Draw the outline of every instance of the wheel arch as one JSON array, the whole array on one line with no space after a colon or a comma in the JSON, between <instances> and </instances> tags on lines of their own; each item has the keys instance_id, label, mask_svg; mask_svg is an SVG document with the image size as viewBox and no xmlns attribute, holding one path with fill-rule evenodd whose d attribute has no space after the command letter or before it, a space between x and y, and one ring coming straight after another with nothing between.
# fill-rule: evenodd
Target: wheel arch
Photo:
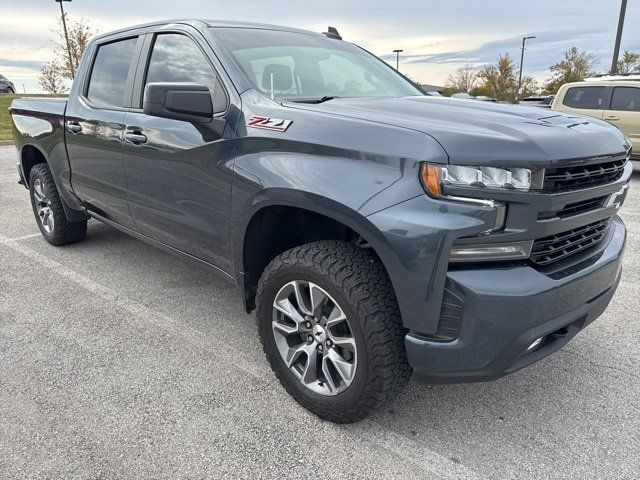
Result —
<instances>
[{"instance_id":1,"label":"wheel arch","mask_svg":"<svg viewBox=\"0 0 640 480\"><path fill-rule=\"evenodd\" d=\"M254 302L257 283L266 265L274 258L288 249L307 243L320 240L339 240L356 243L365 248L370 248L380 260L389 273L388 263L399 261L383 235L369 219L350 207L320 195L289 189L276 188L263 191L245 211L234 234L233 249L234 264L246 311L251 312L255 307ZM286 230L278 232L279 228L286 225ZM304 228L311 228L306 235Z\"/></svg>"}]
</instances>

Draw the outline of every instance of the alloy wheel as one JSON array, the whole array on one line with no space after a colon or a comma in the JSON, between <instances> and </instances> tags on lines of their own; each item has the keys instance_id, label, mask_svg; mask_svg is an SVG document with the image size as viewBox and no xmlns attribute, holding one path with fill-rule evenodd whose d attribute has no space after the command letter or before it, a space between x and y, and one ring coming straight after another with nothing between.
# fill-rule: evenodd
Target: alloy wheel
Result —
<instances>
[{"instance_id":1,"label":"alloy wheel","mask_svg":"<svg viewBox=\"0 0 640 480\"><path fill-rule=\"evenodd\" d=\"M348 319L340 305L322 288L312 282L298 280L289 282L280 289L273 303L272 329L277 348L285 364L299 381L313 392L324 395L336 395L346 390L354 379L357 365L357 352L356 343Z\"/></svg>"},{"instance_id":2,"label":"alloy wheel","mask_svg":"<svg viewBox=\"0 0 640 480\"><path fill-rule=\"evenodd\" d=\"M42 226L46 233L51 234L54 229L54 218L53 211L51 207L51 201L45 183L38 177L33 184L33 193L36 207L36 211Z\"/></svg>"}]
</instances>

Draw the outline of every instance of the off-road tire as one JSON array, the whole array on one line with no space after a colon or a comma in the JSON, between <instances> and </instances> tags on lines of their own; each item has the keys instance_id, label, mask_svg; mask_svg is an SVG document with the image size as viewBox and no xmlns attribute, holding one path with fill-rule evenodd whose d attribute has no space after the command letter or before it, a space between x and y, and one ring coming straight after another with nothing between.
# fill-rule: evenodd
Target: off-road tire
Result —
<instances>
[{"instance_id":1,"label":"off-road tire","mask_svg":"<svg viewBox=\"0 0 640 480\"><path fill-rule=\"evenodd\" d=\"M366 417L403 389L412 373L407 361L404 339L407 330L403 327L395 294L388 275L381 262L371 250L340 241L319 241L294 248L283 253L270 262L264 271L259 282L256 299L258 328L265 355L278 379L290 395L311 412L324 419L338 423L349 423L358 421ZM313 392L298 380L284 362L276 346L272 330L273 302L280 288L292 280L312 281L325 290L338 302L350 320L358 352L358 363L353 382L345 391L334 396L326 396Z\"/></svg>"},{"instance_id":2,"label":"off-road tire","mask_svg":"<svg viewBox=\"0 0 640 480\"><path fill-rule=\"evenodd\" d=\"M29 177L29 188L32 207L39 228L43 236L51 245L60 246L78 242L85 238L87 229L87 221L69 222L66 217L62 203L50 170L46 163L39 163L32 167ZM47 232L43 225L42 220L38 214L37 205L37 201L34 195L34 184L38 179L43 183L46 188L54 221L53 231Z\"/></svg>"}]
</instances>

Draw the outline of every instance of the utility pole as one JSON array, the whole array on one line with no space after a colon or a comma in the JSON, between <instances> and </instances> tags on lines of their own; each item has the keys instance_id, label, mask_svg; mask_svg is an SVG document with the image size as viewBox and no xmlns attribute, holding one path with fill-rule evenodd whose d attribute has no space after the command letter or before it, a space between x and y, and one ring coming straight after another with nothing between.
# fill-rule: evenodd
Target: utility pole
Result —
<instances>
[{"instance_id":1,"label":"utility pole","mask_svg":"<svg viewBox=\"0 0 640 480\"><path fill-rule=\"evenodd\" d=\"M537 37L535 36L526 36L522 38L521 56L519 74L518 86L517 97L521 96L522 81L523 67L525 48L526 41L530 39L534 39Z\"/></svg>"},{"instance_id":2,"label":"utility pole","mask_svg":"<svg viewBox=\"0 0 640 480\"><path fill-rule=\"evenodd\" d=\"M621 5L618 26L615 44L612 62L611 70L610 74L616 74L617 72L618 60L621 41L625 17L627 2L627 0L622 0Z\"/></svg>"},{"instance_id":3,"label":"utility pole","mask_svg":"<svg viewBox=\"0 0 640 480\"><path fill-rule=\"evenodd\" d=\"M60 4L60 7L64 32L67 46L69 66L72 79L74 78L74 70L69 39L67 30L66 23L65 13L63 7L63 2L66 1L70 2L72 0L54 0L55 2Z\"/></svg>"},{"instance_id":4,"label":"utility pole","mask_svg":"<svg viewBox=\"0 0 640 480\"><path fill-rule=\"evenodd\" d=\"M399 71L399 54L404 51L401 49L396 49L392 51L395 53L396 53L397 60L396 63L396 70Z\"/></svg>"}]
</instances>

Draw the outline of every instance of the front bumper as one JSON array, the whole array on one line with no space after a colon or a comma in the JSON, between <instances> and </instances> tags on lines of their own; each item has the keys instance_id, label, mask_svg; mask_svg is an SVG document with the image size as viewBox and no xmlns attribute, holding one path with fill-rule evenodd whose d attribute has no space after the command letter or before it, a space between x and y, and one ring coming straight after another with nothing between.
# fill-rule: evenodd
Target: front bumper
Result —
<instances>
[{"instance_id":1,"label":"front bumper","mask_svg":"<svg viewBox=\"0 0 640 480\"><path fill-rule=\"evenodd\" d=\"M447 342L433 340L413 332L407 334L405 343L409 362L414 369L417 380L429 383L451 383L493 380L527 366L559 349L581 330L603 313L614 294L620 278L622 258L626 237L626 230L621 220L614 217L608 236L579 268L560 278L547 275L528 265L519 265L499 267L477 267L448 271L447 276L447 287L462 301L463 311L459 334L456 340ZM527 353L527 349L534 340L542 336L546 337L539 348Z\"/></svg>"}]
</instances>

